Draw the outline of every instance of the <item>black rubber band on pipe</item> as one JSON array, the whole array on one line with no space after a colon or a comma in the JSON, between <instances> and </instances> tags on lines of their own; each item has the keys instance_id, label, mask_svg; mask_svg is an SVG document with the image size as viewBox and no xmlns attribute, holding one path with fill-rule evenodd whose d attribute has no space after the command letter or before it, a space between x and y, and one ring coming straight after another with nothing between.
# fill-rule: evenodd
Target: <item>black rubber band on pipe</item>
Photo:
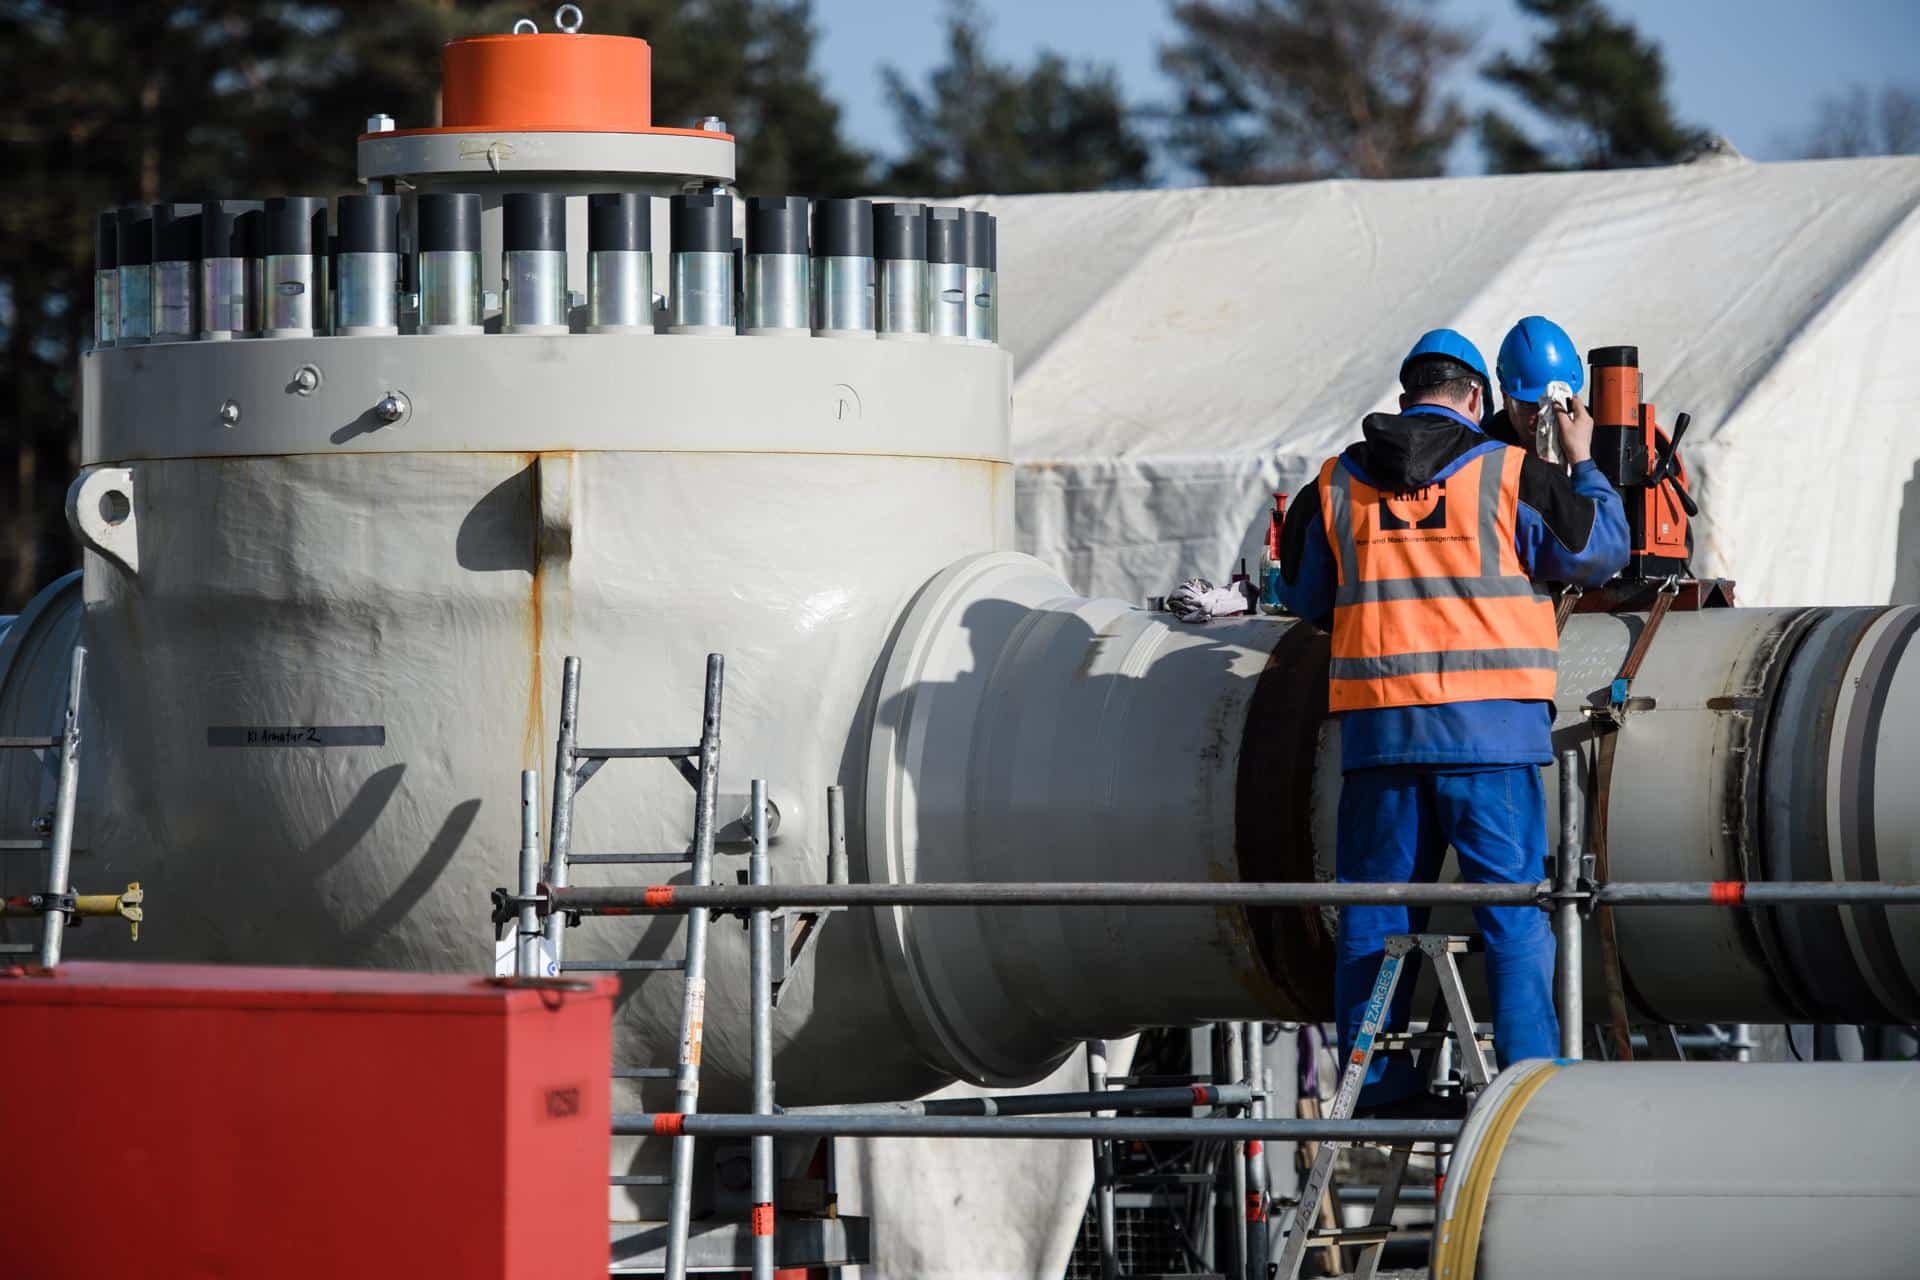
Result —
<instances>
[{"instance_id":1,"label":"black rubber band on pipe","mask_svg":"<svg viewBox=\"0 0 1920 1280\"><path fill-rule=\"evenodd\" d=\"M418 196L416 209L417 245L419 252L481 252L481 199L476 193L429 192Z\"/></svg>"},{"instance_id":2,"label":"black rubber band on pipe","mask_svg":"<svg viewBox=\"0 0 1920 1280\"><path fill-rule=\"evenodd\" d=\"M651 199L642 192L595 193L588 198L588 223L589 251L649 251L651 247Z\"/></svg>"},{"instance_id":3,"label":"black rubber band on pipe","mask_svg":"<svg viewBox=\"0 0 1920 1280\"><path fill-rule=\"evenodd\" d=\"M746 221L746 251L752 255L772 254L807 255L808 248L809 201L804 197L756 197L748 198Z\"/></svg>"},{"instance_id":4,"label":"black rubber band on pipe","mask_svg":"<svg viewBox=\"0 0 1920 1280\"><path fill-rule=\"evenodd\" d=\"M566 247L566 212L564 195L541 192L515 192L504 195L502 244L504 252L539 251L564 251Z\"/></svg>"}]
</instances>

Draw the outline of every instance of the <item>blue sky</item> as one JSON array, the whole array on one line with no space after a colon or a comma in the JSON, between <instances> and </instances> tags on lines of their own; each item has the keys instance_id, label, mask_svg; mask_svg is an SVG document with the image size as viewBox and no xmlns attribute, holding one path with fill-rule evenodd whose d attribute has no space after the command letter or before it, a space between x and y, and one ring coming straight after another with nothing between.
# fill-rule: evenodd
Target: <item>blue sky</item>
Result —
<instances>
[{"instance_id":1,"label":"blue sky","mask_svg":"<svg viewBox=\"0 0 1920 1280\"><path fill-rule=\"evenodd\" d=\"M1610 8L1659 40L1667 60L1670 91L1681 116L1730 137L1743 153L1758 159L1788 158L1793 136L1807 127L1821 98L1860 85L1899 83L1920 90L1920 0L1830 0L1814 3L1779 0L1611 0ZM879 66L890 63L917 79L938 62L942 49L940 0L814 0L821 36L817 61L830 88L845 108L848 133L860 144L886 153L898 140L880 80ZM1172 32L1166 0L981 0L992 22L990 38L997 55L1025 63L1039 48L1050 48L1071 58L1112 64L1135 101L1167 100L1171 92L1157 68L1155 49ZM1500 48L1524 48L1533 25L1507 0L1440 0L1439 12L1481 34L1473 63ZM1499 102L1499 95L1479 82L1468 65L1455 76L1455 87L1471 109ZM1454 155L1457 173L1481 169L1477 148L1465 144Z\"/></svg>"}]
</instances>

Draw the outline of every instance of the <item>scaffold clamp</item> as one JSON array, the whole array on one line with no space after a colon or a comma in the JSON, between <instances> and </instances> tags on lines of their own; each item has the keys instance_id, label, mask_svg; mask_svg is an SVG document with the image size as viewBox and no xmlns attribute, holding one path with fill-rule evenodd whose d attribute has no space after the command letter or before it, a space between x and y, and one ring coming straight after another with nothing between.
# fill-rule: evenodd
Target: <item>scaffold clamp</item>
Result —
<instances>
[{"instance_id":1,"label":"scaffold clamp","mask_svg":"<svg viewBox=\"0 0 1920 1280\"><path fill-rule=\"evenodd\" d=\"M543 919L550 914L550 902L547 886L541 883L531 895L519 895L503 887L497 887L491 891L491 920L494 926L496 942L503 938L508 927L517 926L521 909L529 905L533 906L538 916ZM579 919L577 913L569 913L569 926L577 924Z\"/></svg>"}]
</instances>

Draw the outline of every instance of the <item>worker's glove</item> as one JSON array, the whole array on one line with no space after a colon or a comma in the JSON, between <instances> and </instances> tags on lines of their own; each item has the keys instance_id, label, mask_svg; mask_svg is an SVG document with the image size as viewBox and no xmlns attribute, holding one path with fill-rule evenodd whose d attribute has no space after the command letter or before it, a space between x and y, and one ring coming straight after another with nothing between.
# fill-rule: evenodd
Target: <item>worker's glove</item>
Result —
<instances>
[{"instance_id":1,"label":"worker's glove","mask_svg":"<svg viewBox=\"0 0 1920 1280\"><path fill-rule=\"evenodd\" d=\"M1166 607L1179 621L1189 623L1204 623L1211 618L1246 613L1249 608L1248 596L1236 586L1216 587L1204 579L1194 578L1181 583L1167 598Z\"/></svg>"}]
</instances>

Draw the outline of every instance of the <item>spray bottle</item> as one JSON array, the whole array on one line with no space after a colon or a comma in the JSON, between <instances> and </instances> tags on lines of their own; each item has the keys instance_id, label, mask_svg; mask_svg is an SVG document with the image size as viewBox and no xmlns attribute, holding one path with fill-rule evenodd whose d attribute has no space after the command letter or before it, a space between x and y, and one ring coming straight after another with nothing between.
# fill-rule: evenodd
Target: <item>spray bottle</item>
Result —
<instances>
[{"instance_id":1,"label":"spray bottle","mask_svg":"<svg viewBox=\"0 0 1920 1280\"><path fill-rule=\"evenodd\" d=\"M1280 543L1284 522L1287 493L1275 492L1261 559L1261 589L1257 604L1261 614L1278 615L1286 612L1280 592L1281 580L1280 564L1281 560Z\"/></svg>"}]
</instances>

